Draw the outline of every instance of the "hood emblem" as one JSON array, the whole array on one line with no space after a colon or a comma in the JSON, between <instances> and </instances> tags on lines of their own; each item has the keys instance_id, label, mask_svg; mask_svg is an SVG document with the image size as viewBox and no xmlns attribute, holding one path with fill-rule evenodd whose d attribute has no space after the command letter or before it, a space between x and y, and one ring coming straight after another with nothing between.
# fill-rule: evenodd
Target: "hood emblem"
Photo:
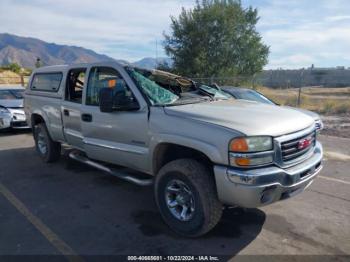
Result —
<instances>
[{"instance_id":1,"label":"hood emblem","mask_svg":"<svg viewBox=\"0 0 350 262\"><path fill-rule=\"evenodd\" d=\"M298 149L301 150L306 148L310 146L311 145L312 137L309 137L305 138L299 141L298 144Z\"/></svg>"}]
</instances>

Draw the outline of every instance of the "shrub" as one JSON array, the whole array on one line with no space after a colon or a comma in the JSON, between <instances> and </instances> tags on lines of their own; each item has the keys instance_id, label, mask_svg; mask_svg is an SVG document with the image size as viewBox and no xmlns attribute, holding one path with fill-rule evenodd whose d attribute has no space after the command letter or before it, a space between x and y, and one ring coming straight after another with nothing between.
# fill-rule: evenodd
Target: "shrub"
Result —
<instances>
[{"instance_id":1,"label":"shrub","mask_svg":"<svg viewBox=\"0 0 350 262\"><path fill-rule=\"evenodd\" d=\"M2 66L1 69L8 70L9 70L15 73L20 73L21 69L21 66L19 64L15 63L12 63L5 66Z\"/></svg>"},{"instance_id":2,"label":"shrub","mask_svg":"<svg viewBox=\"0 0 350 262\"><path fill-rule=\"evenodd\" d=\"M344 114L350 112L350 104L348 103L343 103L345 104L340 104L336 106L335 111L335 113L340 114Z\"/></svg>"},{"instance_id":3,"label":"shrub","mask_svg":"<svg viewBox=\"0 0 350 262\"><path fill-rule=\"evenodd\" d=\"M323 114L330 114L334 112L334 108L336 107L336 103L333 101L326 101L323 105L320 111Z\"/></svg>"}]
</instances>

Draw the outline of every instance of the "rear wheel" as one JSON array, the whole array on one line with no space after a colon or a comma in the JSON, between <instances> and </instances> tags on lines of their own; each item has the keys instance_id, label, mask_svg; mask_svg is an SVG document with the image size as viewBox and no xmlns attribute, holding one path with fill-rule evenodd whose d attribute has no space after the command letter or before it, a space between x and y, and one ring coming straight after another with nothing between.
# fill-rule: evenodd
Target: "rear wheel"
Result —
<instances>
[{"instance_id":1,"label":"rear wheel","mask_svg":"<svg viewBox=\"0 0 350 262\"><path fill-rule=\"evenodd\" d=\"M38 152L43 161L48 163L51 162L57 161L59 159L61 151L61 144L52 140L49 134L46 126L44 123L40 123L34 127L34 138L37 152Z\"/></svg>"},{"instance_id":2,"label":"rear wheel","mask_svg":"<svg viewBox=\"0 0 350 262\"><path fill-rule=\"evenodd\" d=\"M210 172L205 166L194 160L190 159L179 159L166 164L159 172L156 178L155 185L155 197L161 214L166 223L176 232L182 235L190 237L195 237L203 235L213 228L217 224L221 217L222 213L222 206L217 197L214 179Z\"/></svg>"}]
</instances>

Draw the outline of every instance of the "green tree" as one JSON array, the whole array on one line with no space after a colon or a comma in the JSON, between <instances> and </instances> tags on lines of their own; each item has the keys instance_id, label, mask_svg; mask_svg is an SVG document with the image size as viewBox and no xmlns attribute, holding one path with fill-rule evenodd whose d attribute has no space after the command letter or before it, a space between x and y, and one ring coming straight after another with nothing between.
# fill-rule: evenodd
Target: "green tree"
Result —
<instances>
[{"instance_id":1,"label":"green tree","mask_svg":"<svg viewBox=\"0 0 350 262\"><path fill-rule=\"evenodd\" d=\"M21 69L21 66L19 64L15 63L12 63L6 66L8 69L9 70L16 73L20 73Z\"/></svg>"},{"instance_id":2,"label":"green tree","mask_svg":"<svg viewBox=\"0 0 350 262\"><path fill-rule=\"evenodd\" d=\"M204 0L201 2L197 1L193 9L187 10L183 8L181 13L178 18L171 17L171 31L170 35L164 34L165 39L164 43L165 51L173 60L174 71L180 74L192 77L206 77L251 76L262 70L263 66L267 64L269 51L269 47L263 44L262 39L256 29L256 25L259 19L257 10L251 7L243 8L240 1L236 0Z\"/></svg>"},{"instance_id":3,"label":"green tree","mask_svg":"<svg viewBox=\"0 0 350 262\"><path fill-rule=\"evenodd\" d=\"M176 73L175 72L172 66L170 65L166 62L160 62L162 63L158 63L156 67L156 69L172 73Z\"/></svg>"}]
</instances>

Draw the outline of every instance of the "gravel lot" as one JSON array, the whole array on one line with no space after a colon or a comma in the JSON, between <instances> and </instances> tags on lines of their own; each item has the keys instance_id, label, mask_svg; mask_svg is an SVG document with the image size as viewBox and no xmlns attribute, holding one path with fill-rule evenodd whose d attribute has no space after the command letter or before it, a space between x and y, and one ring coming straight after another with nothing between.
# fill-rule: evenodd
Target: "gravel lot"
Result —
<instances>
[{"instance_id":1,"label":"gravel lot","mask_svg":"<svg viewBox=\"0 0 350 262\"><path fill-rule=\"evenodd\" d=\"M323 134L328 135L339 137L350 138L350 114L345 114L347 115L326 116L321 115L321 117L325 125L325 129L322 132Z\"/></svg>"},{"instance_id":2,"label":"gravel lot","mask_svg":"<svg viewBox=\"0 0 350 262\"><path fill-rule=\"evenodd\" d=\"M350 249L350 161L345 157L349 155L350 139L341 139L322 136L327 152L324 169L307 191L291 199L262 208L245 210L237 208L225 210L223 218L217 227L207 235L198 239L187 239L174 235L162 221L154 203L152 188L142 188L117 179L63 157L59 162L52 164L44 164L35 153L31 134L24 132L0 133L0 255L23 255L34 254L45 255L76 254L80 256L95 255L221 255L230 258L238 254L261 255L323 255L318 257L308 257L318 261L322 258L349 261ZM282 259L296 261L291 256ZM338 257L324 255L337 255Z\"/></svg>"}]
</instances>

